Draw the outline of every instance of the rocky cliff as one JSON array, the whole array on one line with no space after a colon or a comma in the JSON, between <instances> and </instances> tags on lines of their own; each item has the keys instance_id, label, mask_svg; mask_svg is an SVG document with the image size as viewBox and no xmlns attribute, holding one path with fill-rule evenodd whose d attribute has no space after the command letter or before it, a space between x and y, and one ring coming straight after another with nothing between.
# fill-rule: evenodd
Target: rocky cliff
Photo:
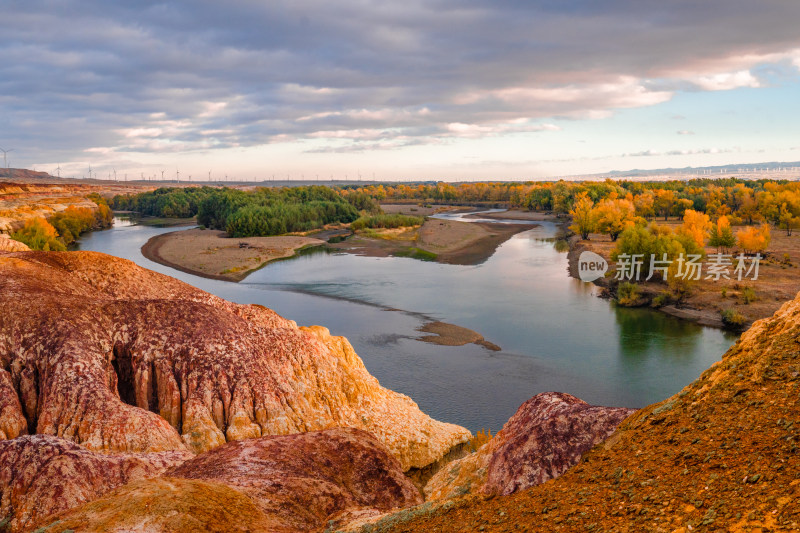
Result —
<instances>
[{"instance_id":1,"label":"rocky cliff","mask_svg":"<svg viewBox=\"0 0 800 533\"><path fill-rule=\"evenodd\" d=\"M0 254L0 406L0 438L37 433L62 437L90 450L110 452L208 451L229 441L346 426L363 429L375 434L405 469L425 467L470 437L467 429L429 419L410 398L381 387L344 338L332 336L323 327L301 328L264 307L232 304L171 278L143 269L128 261L92 252L24 252Z\"/></svg>"},{"instance_id":2,"label":"rocky cliff","mask_svg":"<svg viewBox=\"0 0 800 533\"><path fill-rule=\"evenodd\" d=\"M174 451L146 454L102 454L89 451L69 441L52 436L34 435L0 442L0 516L7 520L8 526L15 531L29 531L44 518L98 498L118 487L136 480L158 476L170 467L176 466L193 456L187 451Z\"/></svg>"},{"instance_id":3,"label":"rocky cliff","mask_svg":"<svg viewBox=\"0 0 800 533\"><path fill-rule=\"evenodd\" d=\"M593 406L573 396L563 393L549 392L539 394L524 403L509 420L498 434L475 453L451 463L437 473L425 487L426 499L430 501L473 493L501 494L506 495L540 484L557 477L579 461L581 456L596 444L606 439L634 409Z\"/></svg>"},{"instance_id":4,"label":"rocky cliff","mask_svg":"<svg viewBox=\"0 0 800 533\"><path fill-rule=\"evenodd\" d=\"M580 463L555 480L508 496L459 498L436 505L427 504L392 516L363 531L600 531L644 531L684 533L691 531L732 531L737 532L800 531L800 296L784 305L773 317L756 322L721 359L684 390L661 403L647 407L626 419L611 437L582 457Z\"/></svg>"},{"instance_id":5,"label":"rocky cliff","mask_svg":"<svg viewBox=\"0 0 800 533\"><path fill-rule=\"evenodd\" d=\"M410 480L404 476L399 464L376 438L364 431L350 428L339 428L294 435L266 437L229 443L191 459L169 470L160 478L133 482L95 501L49 517L44 522L48 531L60 533L65 530L85 532L132 531L160 532L231 531L253 531L290 532L319 530L326 525L327 520L348 512L377 513L421 503L422 498Z\"/></svg>"}]
</instances>

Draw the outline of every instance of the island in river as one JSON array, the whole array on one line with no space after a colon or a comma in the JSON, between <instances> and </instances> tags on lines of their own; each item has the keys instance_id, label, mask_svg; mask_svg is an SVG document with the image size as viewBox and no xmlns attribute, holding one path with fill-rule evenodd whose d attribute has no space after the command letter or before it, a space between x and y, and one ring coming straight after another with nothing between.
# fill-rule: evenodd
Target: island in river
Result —
<instances>
[{"instance_id":1,"label":"island in river","mask_svg":"<svg viewBox=\"0 0 800 533\"><path fill-rule=\"evenodd\" d=\"M248 274L275 260L291 257L301 250L309 247L325 245L339 251L375 257L405 256L451 264L467 265L480 263L490 257L501 244L519 232L531 229L531 223L467 222L429 218L422 226L359 231L343 241L326 243L330 236L348 232L327 230L303 235L288 235L265 237L228 238L223 231L198 229L176 231L152 237L142 248L143 255L151 260L182 271L204 277L238 282L246 278Z\"/></svg>"}]
</instances>

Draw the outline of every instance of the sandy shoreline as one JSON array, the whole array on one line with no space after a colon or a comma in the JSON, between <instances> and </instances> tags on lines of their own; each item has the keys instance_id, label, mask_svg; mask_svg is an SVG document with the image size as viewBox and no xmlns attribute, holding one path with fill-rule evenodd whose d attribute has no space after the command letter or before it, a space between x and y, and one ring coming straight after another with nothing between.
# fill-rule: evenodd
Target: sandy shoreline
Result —
<instances>
[{"instance_id":1,"label":"sandy shoreline","mask_svg":"<svg viewBox=\"0 0 800 533\"><path fill-rule=\"evenodd\" d=\"M473 265L481 263L490 257L500 245L516 234L534 227L530 224L508 224L477 222L465 222L430 218L420 227L401 230L381 230L370 233L359 233L342 242L328 245L332 248L357 255L373 257L406 256L449 264L464 265Z\"/></svg>"},{"instance_id":2,"label":"sandy shoreline","mask_svg":"<svg viewBox=\"0 0 800 533\"><path fill-rule=\"evenodd\" d=\"M324 244L322 240L308 237L290 236L231 238L224 237L225 231L192 229L167 233L153 237L142 247L142 254L150 260L184 272L208 278L229 281L241 281L250 273L260 268L271 261L291 257L301 249Z\"/></svg>"}]
</instances>

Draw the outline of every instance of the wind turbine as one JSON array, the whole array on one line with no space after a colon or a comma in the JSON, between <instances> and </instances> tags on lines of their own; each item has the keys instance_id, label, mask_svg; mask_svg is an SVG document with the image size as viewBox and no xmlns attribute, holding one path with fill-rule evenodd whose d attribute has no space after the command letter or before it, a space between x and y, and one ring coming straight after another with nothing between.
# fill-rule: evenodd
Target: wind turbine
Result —
<instances>
[{"instance_id":1,"label":"wind turbine","mask_svg":"<svg viewBox=\"0 0 800 533\"><path fill-rule=\"evenodd\" d=\"M115 168L111 170L113 170L114 177L114 181L117 182L117 174Z\"/></svg>"},{"instance_id":2,"label":"wind turbine","mask_svg":"<svg viewBox=\"0 0 800 533\"><path fill-rule=\"evenodd\" d=\"M92 170L91 165L89 165L89 171L88 169L89 176L90 181L92 178Z\"/></svg>"},{"instance_id":3,"label":"wind turbine","mask_svg":"<svg viewBox=\"0 0 800 533\"><path fill-rule=\"evenodd\" d=\"M0 151L2 151L4 156L4 167L7 171L8 170L7 157L7 153L13 151L13 149L8 149L8 150L1 148L0 147Z\"/></svg>"},{"instance_id":4,"label":"wind turbine","mask_svg":"<svg viewBox=\"0 0 800 533\"><path fill-rule=\"evenodd\" d=\"M59 165L56 170L57 170L57 174L60 179L61 176L61 170L60 165Z\"/></svg>"}]
</instances>

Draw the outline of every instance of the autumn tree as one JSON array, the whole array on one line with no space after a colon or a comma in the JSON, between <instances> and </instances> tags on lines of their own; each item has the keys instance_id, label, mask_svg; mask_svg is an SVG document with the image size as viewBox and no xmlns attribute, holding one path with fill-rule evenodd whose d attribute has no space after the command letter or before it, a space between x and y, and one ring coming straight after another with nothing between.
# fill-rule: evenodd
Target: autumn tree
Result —
<instances>
[{"instance_id":1,"label":"autumn tree","mask_svg":"<svg viewBox=\"0 0 800 533\"><path fill-rule=\"evenodd\" d=\"M793 230L800 227L800 217L796 216L788 206L784 202L779 209L779 227L787 231L787 236L791 236Z\"/></svg>"},{"instance_id":2,"label":"autumn tree","mask_svg":"<svg viewBox=\"0 0 800 533\"><path fill-rule=\"evenodd\" d=\"M713 224L709 233L709 246L713 246L717 248L718 253L721 251L725 252L736 244L736 239L732 231L728 217L723 215L718 218L716 224Z\"/></svg>"},{"instance_id":3,"label":"autumn tree","mask_svg":"<svg viewBox=\"0 0 800 533\"><path fill-rule=\"evenodd\" d=\"M676 200L676 197L674 191L661 189L656 191L654 201L654 207L656 212L664 217L665 222L671 213Z\"/></svg>"},{"instance_id":4,"label":"autumn tree","mask_svg":"<svg viewBox=\"0 0 800 533\"><path fill-rule=\"evenodd\" d=\"M649 221L655 215L654 204L654 197L653 193L648 191L648 192L637 195L633 197L636 215L644 218Z\"/></svg>"},{"instance_id":5,"label":"autumn tree","mask_svg":"<svg viewBox=\"0 0 800 533\"><path fill-rule=\"evenodd\" d=\"M63 243L58 240L58 234L55 228L42 217L27 219L22 229L12 233L11 238L24 243L34 250L51 251L64 251L66 248Z\"/></svg>"},{"instance_id":6,"label":"autumn tree","mask_svg":"<svg viewBox=\"0 0 800 533\"><path fill-rule=\"evenodd\" d=\"M757 228L753 226L736 232L737 244L746 252L760 252L766 249L770 242L770 234L769 225L763 224Z\"/></svg>"},{"instance_id":7,"label":"autumn tree","mask_svg":"<svg viewBox=\"0 0 800 533\"><path fill-rule=\"evenodd\" d=\"M594 207L594 202L590 199L586 193L581 193L577 198L570 213L573 219L573 223L570 227L571 230L581 235L581 238L585 240L589 238L589 234L596 230L596 215Z\"/></svg>"},{"instance_id":8,"label":"autumn tree","mask_svg":"<svg viewBox=\"0 0 800 533\"><path fill-rule=\"evenodd\" d=\"M699 247L703 247L712 225L710 221L710 217L706 214L689 209L684 212L683 223L678 232L690 237L696 242Z\"/></svg>"},{"instance_id":9,"label":"autumn tree","mask_svg":"<svg viewBox=\"0 0 800 533\"><path fill-rule=\"evenodd\" d=\"M601 201L595 209L595 215L597 223L597 230L602 233L607 234L611 236L612 241L616 241L619 235L628 227L633 224L635 216L635 208L633 203L629 200L612 198L607 200Z\"/></svg>"}]
</instances>

